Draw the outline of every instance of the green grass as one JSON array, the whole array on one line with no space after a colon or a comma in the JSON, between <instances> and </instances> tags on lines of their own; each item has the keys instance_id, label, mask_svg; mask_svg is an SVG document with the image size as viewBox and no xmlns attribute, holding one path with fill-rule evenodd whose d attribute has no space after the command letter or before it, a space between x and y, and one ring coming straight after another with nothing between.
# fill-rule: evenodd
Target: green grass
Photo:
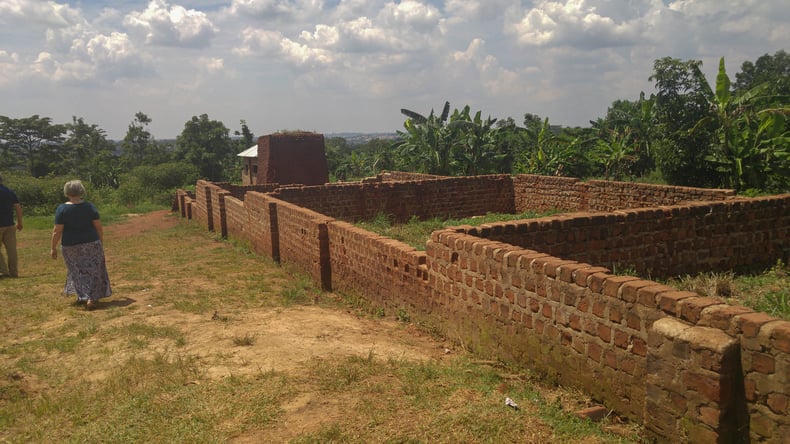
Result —
<instances>
[{"instance_id":1,"label":"green grass","mask_svg":"<svg viewBox=\"0 0 790 444\"><path fill-rule=\"evenodd\" d=\"M543 411L545 388L526 378L513 383L510 395L524 406L518 412L503 406L504 395L495 388L505 380L498 369L470 361L463 353L434 361L383 359L371 353L343 358L315 356L292 371L277 371L241 363L222 378L210 373L214 366L246 359L233 357L269 340L262 330L233 329L243 319L259 309L277 313L315 305L366 315L336 296L326 297L306 277L251 253L243 243L221 242L192 222L181 221L170 229L138 231L127 237L113 236L114 219L107 222L105 245L114 293L101 309L89 312L60 296L66 274L62 263L48 256L51 227L50 218L33 216L19 235L21 279L0 279L0 302L4 308L0 331L0 441L13 443L152 442L217 443L248 436L248 442L284 441L289 442L518 442L540 429L540 442L636 442L638 429L626 429L625 438L605 431L607 424L581 423L561 408ZM305 406L305 416L322 422L302 432L292 428L289 406L305 397L313 400ZM215 343L196 349L196 338L208 328L216 329ZM404 324L410 321L405 311L396 315Z\"/></svg>"},{"instance_id":2,"label":"green grass","mask_svg":"<svg viewBox=\"0 0 790 444\"><path fill-rule=\"evenodd\" d=\"M432 232L451 226L465 225L476 226L488 223L506 222L514 220L531 219L556 214L556 211L540 213L532 211L527 211L519 214L488 213L484 216L455 219L451 218L434 218L423 220L413 217L405 224L394 223L392 217L383 213L378 213L373 220L357 222L356 226L381 235L403 242L421 251L425 250L425 244Z\"/></svg>"},{"instance_id":3,"label":"green grass","mask_svg":"<svg viewBox=\"0 0 790 444\"><path fill-rule=\"evenodd\" d=\"M790 320L790 267L779 260L773 267L760 273L746 275L736 274L732 272L718 273L704 273L693 276L687 276L668 281L668 284L682 290L694 291L702 296L720 297L733 304L742 305L757 311L761 311L786 320Z\"/></svg>"}]
</instances>

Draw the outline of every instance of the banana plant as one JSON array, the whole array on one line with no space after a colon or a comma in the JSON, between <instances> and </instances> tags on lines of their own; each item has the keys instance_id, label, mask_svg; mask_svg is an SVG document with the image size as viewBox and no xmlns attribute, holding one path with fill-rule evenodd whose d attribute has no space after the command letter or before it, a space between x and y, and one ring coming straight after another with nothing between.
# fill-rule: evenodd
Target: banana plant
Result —
<instances>
[{"instance_id":1,"label":"banana plant","mask_svg":"<svg viewBox=\"0 0 790 444\"><path fill-rule=\"evenodd\" d=\"M698 66L694 66L694 74L702 88L702 92L710 107L711 113L697 122L690 132L694 132L704 127L714 127L713 152L704 159L714 164L717 171L723 174L723 184L740 191L752 188L763 188L768 174L787 170L788 128L785 117L790 114L790 108L785 106L773 107L764 105L776 101L776 97L767 94L769 84L764 83L738 95L731 93L731 83L725 69L724 58L721 57L714 91L709 84Z\"/></svg>"}]
</instances>

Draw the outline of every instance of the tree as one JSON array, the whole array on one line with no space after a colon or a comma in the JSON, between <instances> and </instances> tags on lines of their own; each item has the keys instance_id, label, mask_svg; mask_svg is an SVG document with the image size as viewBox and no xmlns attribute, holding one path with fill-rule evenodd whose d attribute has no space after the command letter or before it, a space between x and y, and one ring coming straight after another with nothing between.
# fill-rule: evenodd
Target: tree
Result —
<instances>
[{"instance_id":1,"label":"tree","mask_svg":"<svg viewBox=\"0 0 790 444\"><path fill-rule=\"evenodd\" d=\"M241 136L239 140L239 150L240 152L250 147L255 143L255 139L253 133L249 129L247 125L245 120L240 120L241 128L241 132L237 131L233 131L235 136Z\"/></svg>"},{"instance_id":2,"label":"tree","mask_svg":"<svg viewBox=\"0 0 790 444\"><path fill-rule=\"evenodd\" d=\"M401 140L397 144L401 166L410 171L442 175L452 175L452 151L455 138L456 127L447 126L450 108L450 103L446 102L440 115L435 115L433 109L427 117L407 109L400 109L408 118L404 123L405 132L398 130Z\"/></svg>"},{"instance_id":3,"label":"tree","mask_svg":"<svg viewBox=\"0 0 790 444\"><path fill-rule=\"evenodd\" d=\"M134 121L128 126L127 133L121 145L122 149L122 161L127 170L140 165L147 164L153 165L167 161L167 155L164 149L157 144L150 133L147 129L148 124L152 121L147 115L141 112L136 112Z\"/></svg>"},{"instance_id":4,"label":"tree","mask_svg":"<svg viewBox=\"0 0 790 444\"><path fill-rule=\"evenodd\" d=\"M67 128L63 125L52 124L51 118L34 115L26 118L15 119L0 115L0 152L2 156L0 163L4 168L25 168L33 177L40 177L44 176L52 171L53 164L57 162L58 152L63 142L63 135Z\"/></svg>"},{"instance_id":5,"label":"tree","mask_svg":"<svg viewBox=\"0 0 790 444\"><path fill-rule=\"evenodd\" d=\"M183 132L176 138L176 150L175 154L177 159L188 162L197 167L202 177L212 181L220 181L232 179L238 179L235 175L238 164L235 150L236 146L229 136L229 131L221 121L209 120L208 114L203 114L198 117L194 116L185 123Z\"/></svg>"},{"instance_id":6,"label":"tree","mask_svg":"<svg viewBox=\"0 0 790 444\"><path fill-rule=\"evenodd\" d=\"M481 111L477 111L474 117L470 117L470 107L466 105L461 112L456 114L450 126L459 130L457 139L453 144L457 147L456 156L460 170L466 175L474 175L494 172L493 167L500 156L497 150L497 130L494 126L497 120L489 116L484 121L481 117Z\"/></svg>"},{"instance_id":7,"label":"tree","mask_svg":"<svg viewBox=\"0 0 790 444\"><path fill-rule=\"evenodd\" d=\"M785 102L790 96L790 55L783 50L776 52L773 56L766 54L760 57L753 63L749 61L744 62L741 67L741 72L735 74L736 80L734 87L734 92L744 92L750 90L759 85L767 84L768 93L775 96L785 96Z\"/></svg>"},{"instance_id":8,"label":"tree","mask_svg":"<svg viewBox=\"0 0 790 444\"><path fill-rule=\"evenodd\" d=\"M722 185L741 191L747 189L764 189L769 172L786 171L789 166L786 161L789 151L788 137L790 133L785 126L785 116L790 114L790 108L777 103L776 96L767 92L772 86L767 81L739 94L732 93L730 80L725 68L724 58L721 57L714 91L698 67L694 67L694 73L702 87L702 93L709 105L709 113L698 121L691 131L695 132L699 128L713 128L711 143L713 149L705 160L714 165L717 171L723 173Z\"/></svg>"},{"instance_id":9,"label":"tree","mask_svg":"<svg viewBox=\"0 0 790 444\"><path fill-rule=\"evenodd\" d=\"M83 178L88 181L95 187L100 187L104 186L117 187L120 173L114 154L114 143L106 139L105 131L94 124L86 124L83 118L72 117L72 123L67 125L67 136L63 144L59 163L56 169L57 174L73 176Z\"/></svg>"},{"instance_id":10,"label":"tree","mask_svg":"<svg viewBox=\"0 0 790 444\"><path fill-rule=\"evenodd\" d=\"M522 143L516 162L516 171L520 173L560 176L568 174L566 166L583 158L582 154L578 149L580 142L580 138L571 138L553 129L548 118L543 119L542 124L538 125L532 115L528 113L525 117L525 127L519 131Z\"/></svg>"},{"instance_id":11,"label":"tree","mask_svg":"<svg viewBox=\"0 0 790 444\"><path fill-rule=\"evenodd\" d=\"M695 73L703 62L694 60L686 61L665 57L654 62L654 70L649 79L656 84L655 106L656 134L660 135L653 140L653 147L657 166L666 180L672 184L694 186L714 186L719 183L719 174L711 164L704 160L710 153L710 128L700 128L694 132L689 131L708 113L709 105L702 91L703 87Z\"/></svg>"}]
</instances>

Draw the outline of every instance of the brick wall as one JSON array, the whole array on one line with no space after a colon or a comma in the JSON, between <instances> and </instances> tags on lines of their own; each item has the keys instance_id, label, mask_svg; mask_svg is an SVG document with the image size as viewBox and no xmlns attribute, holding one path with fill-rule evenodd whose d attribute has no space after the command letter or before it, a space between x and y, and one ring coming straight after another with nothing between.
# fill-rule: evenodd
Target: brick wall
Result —
<instances>
[{"instance_id":1,"label":"brick wall","mask_svg":"<svg viewBox=\"0 0 790 444\"><path fill-rule=\"evenodd\" d=\"M578 212L533 220L450 228L432 233L423 253L401 243L355 227L332 217L359 218L392 208L424 215L453 210L456 198L471 205L478 214L500 207L523 211L530 205L557 208L550 189L566 184L566 207L578 210L620 201L624 207L635 203L630 197L597 199L586 194L590 187L573 181L519 176L508 190L506 175L417 181L280 188L271 193L247 192L243 201L199 182L195 198L194 213L223 215L229 236L247 237L255 249L305 272L324 288L356 294L387 310L406 310L412 319L433 327L482 355L504 359L530 368L566 385L578 387L620 414L643 422L646 428L662 440L782 442L790 433L790 383L790 322L632 276L618 276L602 265L628 263L647 269L687 270L771 263L786 256L790 224L790 195L750 199L729 199L727 193L711 192L717 201L600 213ZM686 198L697 189L663 190L649 187L625 194L653 194L643 202ZM478 190L477 200L493 200L483 204L468 196ZM496 191L512 200L502 204ZM213 210L224 205L224 213Z\"/></svg>"},{"instance_id":2,"label":"brick wall","mask_svg":"<svg viewBox=\"0 0 790 444\"><path fill-rule=\"evenodd\" d=\"M528 175L513 176L515 206L518 213L528 210L588 211L605 212L621 209L650 207L679 204L684 202L705 201L717 201L733 197L735 194L733 190L726 190L657 185L627 182L602 181L594 180L583 182L575 178Z\"/></svg>"},{"instance_id":3,"label":"brick wall","mask_svg":"<svg viewBox=\"0 0 790 444\"><path fill-rule=\"evenodd\" d=\"M224 196L224 202L226 222L226 236L229 237L248 240L249 236L246 231L249 224L249 214L245 206L243 201L229 195Z\"/></svg>"},{"instance_id":4,"label":"brick wall","mask_svg":"<svg viewBox=\"0 0 790 444\"><path fill-rule=\"evenodd\" d=\"M632 268L640 273L663 278L704 272L764 268L771 266L779 259L787 261L790 256L790 195L748 199L731 199L726 201L697 203L667 207L624 210L610 213L572 213L544 218L495 224L488 224L466 229L469 234L536 250L560 257L604 266L616 270Z\"/></svg>"},{"instance_id":5,"label":"brick wall","mask_svg":"<svg viewBox=\"0 0 790 444\"><path fill-rule=\"evenodd\" d=\"M353 222L373 219L377 214L382 213L392 216L398 221L405 221L414 216L423 219L435 217L465 217L484 214L488 212L510 213L514 211L513 187L509 176L500 175L449 178L420 181L328 184L324 186L302 187L282 187L271 194L278 198L342 220Z\"/></svg>"},{"instance_id":6,"label":"brick wall","mask_svg":"<svg viewBox=\"0 0 790 444\"><path fill-rule=\"evenodd\" d=\"M267 195L257 192L251 192L246 195L244 205L247 211L247 218L248 224L245 231L246 238L250 243L253 250L257 253L266 255L276 261L280 261L279 238L279 229L277 221L276 201Z\"/></svg>"},{"instance_id":7,"label":"brick wall","mask_svg":"<svg viewBox=\"0 0 790 444\"><path fill-rule=\"evenodd\" d=\"M282 201L275 200L276 206L278 237L280 261L296 268L308 275L325 290L331 290L331 283L329 263L329 249L327 229L327 224L331 218L307 209Z\"/></svg>"},{"instance_id":8,"label":"brick wall","mask_svg":"<svg viewBox=\"0 0 790 444\"><path fill-rule=\"evenodd\" d=\"M391 313L403 309L410 313L421 312L426 313L429 309L427 302L427 269L425 265L425 253L401 242L378 235L341 221L332 221L328 225L330 263L331 267L331 286L333 290L363 295L376 305L384 308Z\"/></svg>"}]
</instances>

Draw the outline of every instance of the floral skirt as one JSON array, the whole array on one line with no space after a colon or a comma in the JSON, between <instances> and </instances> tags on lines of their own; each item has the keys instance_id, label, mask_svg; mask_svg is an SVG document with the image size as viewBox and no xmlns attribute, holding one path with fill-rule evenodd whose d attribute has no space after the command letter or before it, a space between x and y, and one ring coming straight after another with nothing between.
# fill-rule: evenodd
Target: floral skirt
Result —
<instances>
[{"instance_id":1,"label":"floral skirt","mask_svg":"<svg viewBox=\"0 0 790 444\"><path fill-rule=\"evenodd\" d=\"M76 295L78 301L96 300L110 296L112 292L108 275L102 243L97 241L69 246L62 246L62 255L67 268L67 276L63 295Z\"/></svg>"}]
</instances>

